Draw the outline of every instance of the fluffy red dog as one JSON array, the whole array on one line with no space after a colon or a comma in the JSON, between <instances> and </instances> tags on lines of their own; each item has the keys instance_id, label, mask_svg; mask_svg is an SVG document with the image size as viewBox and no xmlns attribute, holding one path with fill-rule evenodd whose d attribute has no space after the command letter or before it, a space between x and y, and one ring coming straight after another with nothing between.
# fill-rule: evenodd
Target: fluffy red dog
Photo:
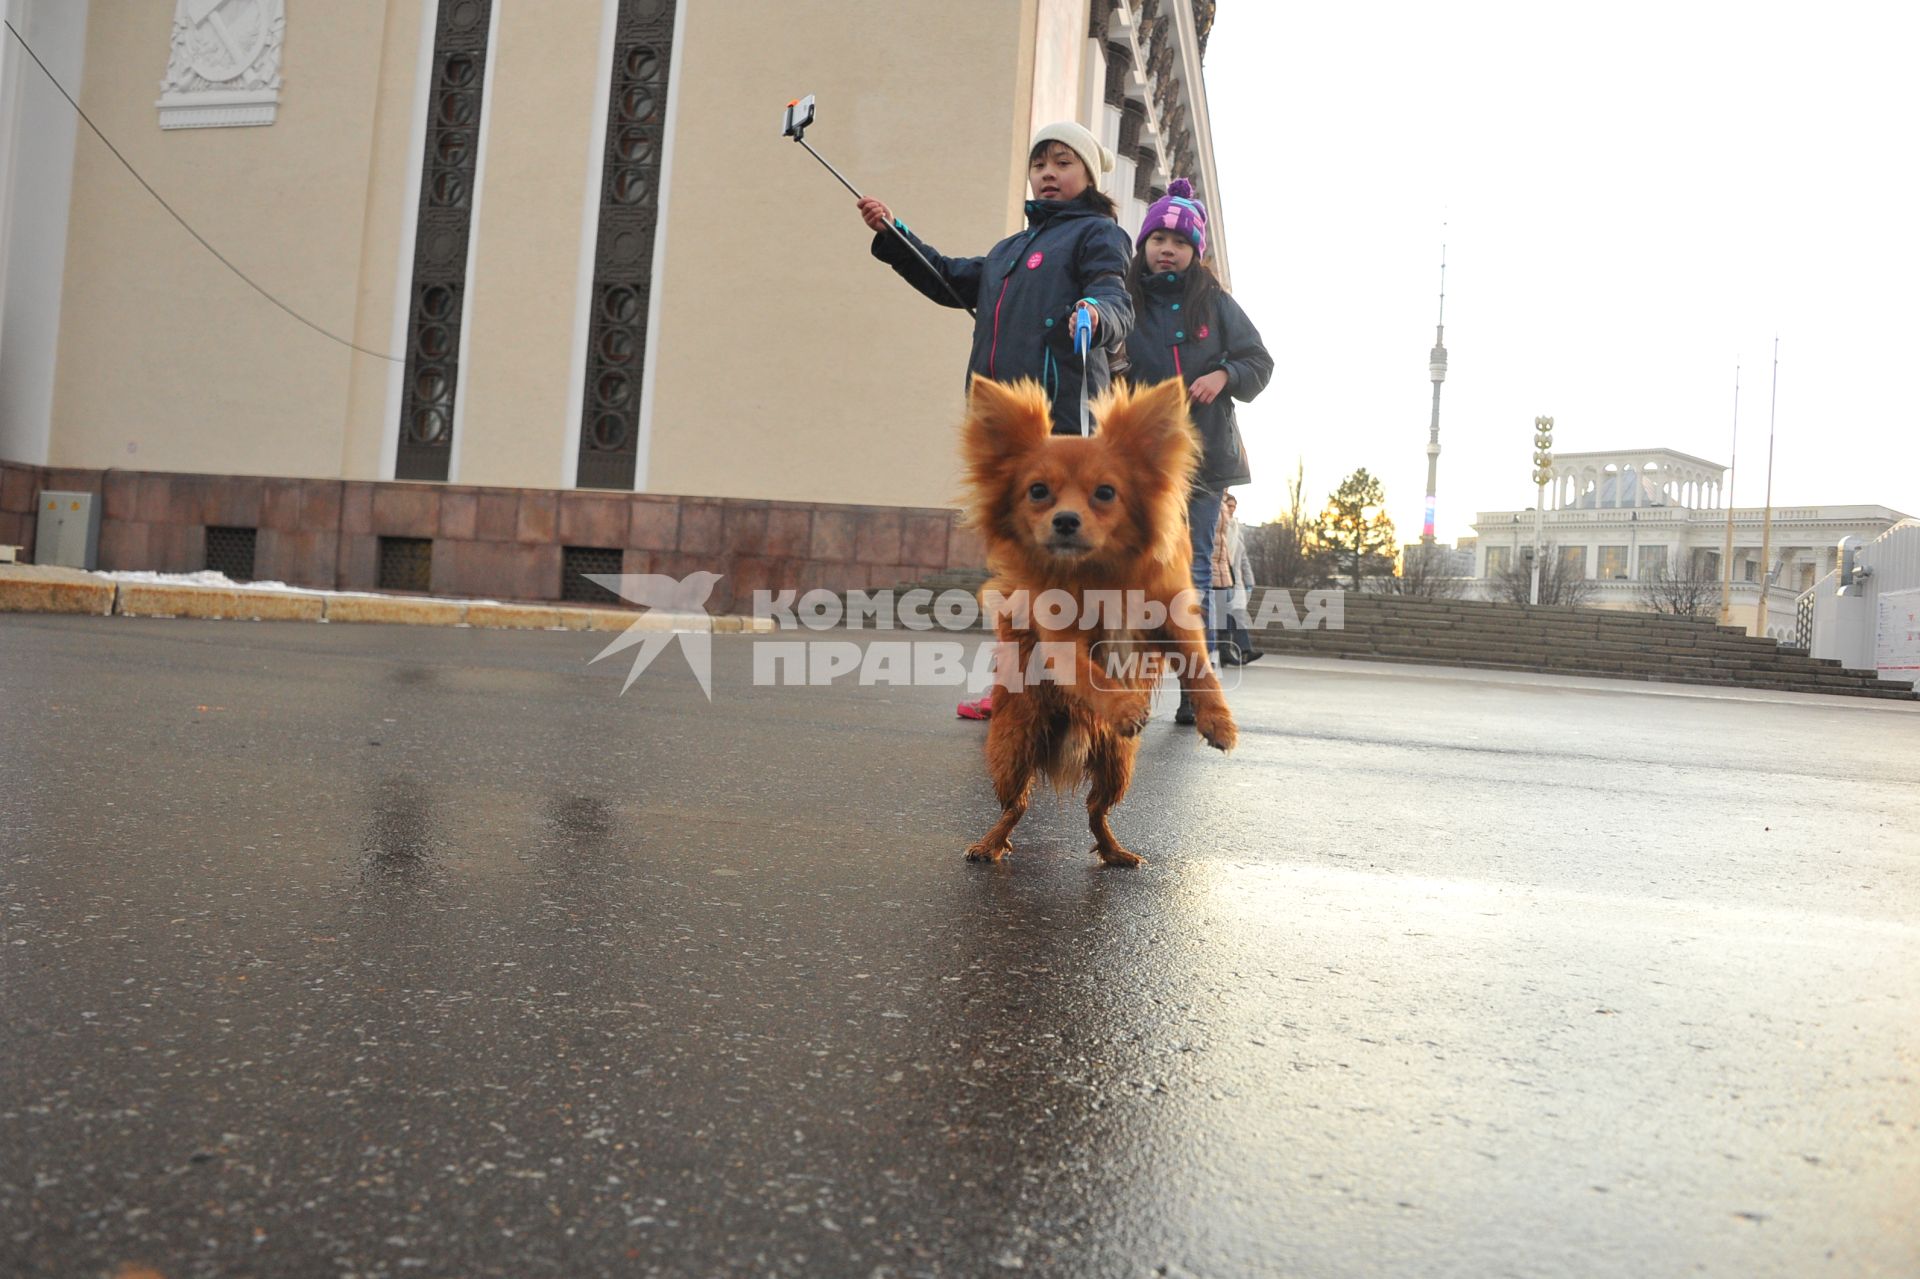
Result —
<instances>
[{"instance_id":1,"label":"fluffy red dog","mask_svg":"<svg viewBox=\"0 0 1920 1279\"><path fill-rule=\"evenodd\" d=\"M963 437L970 523L985 536L992 579L987 588L1031 607L1002 612L996 623L1001 641L1018 646L1018 671L1002 649L986 747L988 766L1004 811L992 829L966 852L969 860L997 861L1012 851L1009 834L1025 813L1036 777L1043 772L1062 795L1088 782L1087 808L1097 856L1108 865L1137 866L1144 860L1115 839L1106 816L1129 789L1141 731L1150 719L1152 693L1172 659L1194 703L1198 734L1223 752L1234 746L1238 732L1207 656L1197 600L1192 590L1186 507L1197 451L1183 387L1176 378L1142 390L1119 387L1092 407L1101 430L1093 437L1053 436L1045 392L1031 380L1008 386L975 377ZM1035 681L1036 652L1053 677ZM1069 610L1041 607L1044 600L1073 602Z\"/></svg>"}]
</instances>

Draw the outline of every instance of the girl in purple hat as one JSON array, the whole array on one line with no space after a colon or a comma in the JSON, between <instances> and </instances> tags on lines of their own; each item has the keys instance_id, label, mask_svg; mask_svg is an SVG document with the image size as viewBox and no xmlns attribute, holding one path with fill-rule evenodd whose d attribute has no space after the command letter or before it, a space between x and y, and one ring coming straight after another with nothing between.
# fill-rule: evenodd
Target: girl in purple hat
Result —
<instances>
[{"instance_id":1,"label":"girl in purple hat","mask_svg":"<svg viewBox=\"0 0 1920 1279\"><path fill-rule=\"evenodd\" d=\"M1206 261L1207 212L1187 179L1177 177L1144 218L1126 283L1134 304L1134 325L1126 340L1131 380L1144 385L1177 376L1188 385L1191 413L1202 444L1202 460L1189 501L1189 525L1193 546L1192 578L1206 609L1208 633L1215 629L1217 608L1211 588L1215 533L1226 489L1251 482L1251 472L1231 401L1250 401L1267 385L1274 364L1251 320L1211 273ZM1183 693L1175 719L1184 725L1193 723L1192 705Z\"/></svg>"}]
</instances>

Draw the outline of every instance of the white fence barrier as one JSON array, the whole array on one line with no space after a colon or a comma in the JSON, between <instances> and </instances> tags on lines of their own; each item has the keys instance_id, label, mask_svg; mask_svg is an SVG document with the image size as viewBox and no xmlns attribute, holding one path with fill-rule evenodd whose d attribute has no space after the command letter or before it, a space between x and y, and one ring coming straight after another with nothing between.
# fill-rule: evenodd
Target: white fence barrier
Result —
<instances>
[{"instance_id":1,"label":"white fence barrier","mask_svg":"<svg viewBox=\"0 0 1920 1279\"><path fill-rule=\"evenodd\" d=\"M1848 548L1849 539L1842 543L1842 568L1825 576L1814 588L1813 656L1838 660L1847 667L1875 671L1884 678L1913 682L1920 681L1920 521L1909 520L1893 527L1874 540Z\"/></svg>"}]
</instances>

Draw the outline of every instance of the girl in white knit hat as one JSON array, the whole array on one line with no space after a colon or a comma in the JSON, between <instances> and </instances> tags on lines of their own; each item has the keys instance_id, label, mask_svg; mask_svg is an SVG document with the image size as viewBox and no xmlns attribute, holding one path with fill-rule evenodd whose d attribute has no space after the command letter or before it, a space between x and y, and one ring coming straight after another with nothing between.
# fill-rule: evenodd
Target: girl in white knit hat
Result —
<instances>
[{"instance_id":1,"label":"girl in white knit hat","mask_svg":"<svg viewBox=\"0 0 1920 1279\"><path fill-rule=\"evenodd\" d=\"M877 199L866 197L858 202L862 219L875 232L871 252L932 301L956 307L955 294L975 307L976 323L967 372L1005 383L1028 377L1041 383L1050 396L1055 433L1077 434L1082 392L1082 356L1074 350L1072 335L1075 307L1084 300L1093 308L1094 340L1085 361L1085 389L1090 400L1106 389L1111 377L1107 348L1120 348L1133 324L1133 305L1125 281L1133 245L1117 223L1115 204L1101 189L1115 158L1085 127L1067 120L1037 130L1029 152L1026 229L999 242L982 257L946 257L919 239ZM987 718L992 694L959 706L963 718ZM913 244L911 248L887 228L890 222Z\"/></svg>"}]
</instances>

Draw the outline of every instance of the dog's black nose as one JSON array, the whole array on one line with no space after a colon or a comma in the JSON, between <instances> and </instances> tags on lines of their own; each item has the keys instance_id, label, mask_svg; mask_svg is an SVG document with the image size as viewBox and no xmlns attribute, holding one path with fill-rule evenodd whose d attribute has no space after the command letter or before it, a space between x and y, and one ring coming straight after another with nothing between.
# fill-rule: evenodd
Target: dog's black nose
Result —
<instances>
[{"instance_id":1,"label":"dog's black nose","mask_svg":"<svg viewBox=\"0 0 1920 1279\"><path fill-rule=\"evenodd\" d=\"M1061 535L1072 535L1078 531L1082 522L1079 513L1070 511L1065 511L1054 514L1052 523L1055 533Z\"/></svg>"}]
</instances>

